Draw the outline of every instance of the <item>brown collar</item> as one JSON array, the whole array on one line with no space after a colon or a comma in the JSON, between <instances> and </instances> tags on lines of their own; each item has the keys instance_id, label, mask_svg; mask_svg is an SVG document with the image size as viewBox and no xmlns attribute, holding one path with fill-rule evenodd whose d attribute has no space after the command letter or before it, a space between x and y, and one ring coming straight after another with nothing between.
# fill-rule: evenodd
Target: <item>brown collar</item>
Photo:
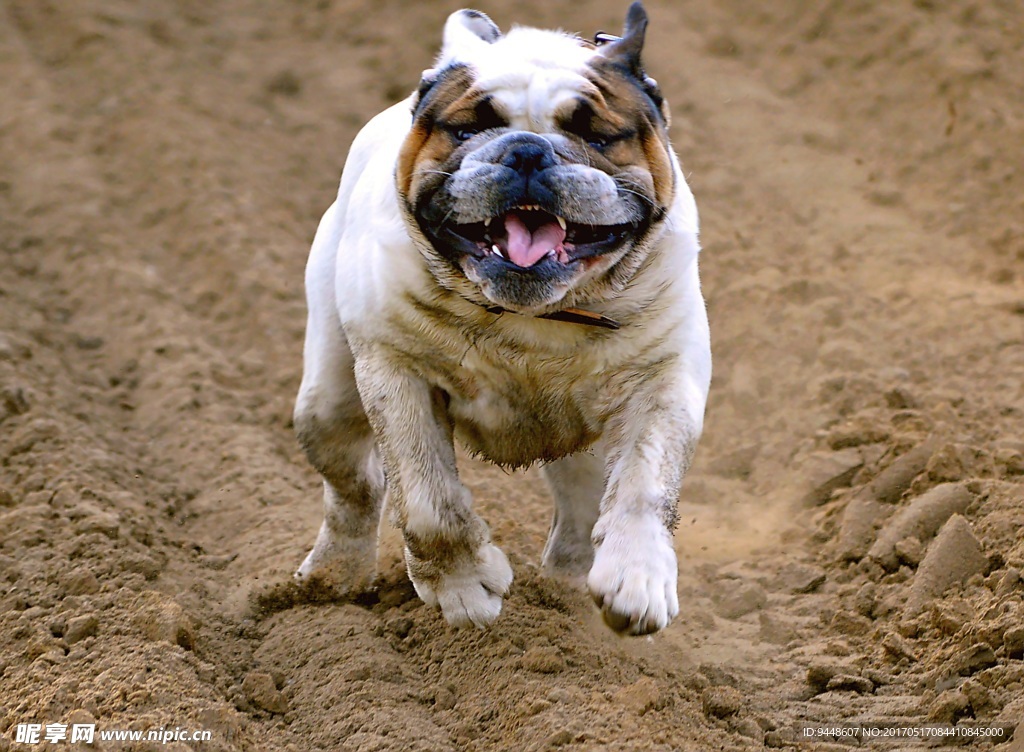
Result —
<instances>
[{"instance_id":1,"label":"brown collar","mask_svg":"<svg viewBox=\"0 0 1024 752\"><path fill-rule=\"evenodd\" d=\"M536 318L547 319L616 330L620 328L619 322L600 314L576 308L568 308L563 310L541 315ZM514 313L499 306L485 306L487 311L495 314Z\"/></svg>"}]
</instances>

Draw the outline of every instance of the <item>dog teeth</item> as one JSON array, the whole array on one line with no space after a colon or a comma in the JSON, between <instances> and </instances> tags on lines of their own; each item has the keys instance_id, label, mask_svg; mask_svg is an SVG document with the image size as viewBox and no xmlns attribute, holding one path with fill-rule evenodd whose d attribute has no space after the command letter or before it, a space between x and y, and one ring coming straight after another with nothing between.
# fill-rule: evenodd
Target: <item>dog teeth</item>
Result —
<instances>
[{"instance_id":1,"label":"dog teeth","mask_svg":"<svg viewBox=\"0 0 1024 752\"><path fill-rule=\"evenodd\" d=\"M489 228L490 224L491 224L492 218L488 218L484 220L484 224L485 228Z\"/></svg>"},{"instance_id":2,"label":"dog teeth","mask_svg":"<svg viewBox=\"0 0 1024 752\"><path fill-rule=\"evenodd\" d=\"M565 219L561 215L556 215L556 218L562 230L565 231L567 228L567 224Z\"/></svg>"},{"instance_id":3,"label":"dog teeth","mask_svg":"<svg viewBox=\"0 0 1024 752\"><path fill-rule=\"evenodd\" d=\"M492 244L491 249L493 253L500 257L504 258L504 255L500 249L496 244Z\"/></svg>"}]
</instances>

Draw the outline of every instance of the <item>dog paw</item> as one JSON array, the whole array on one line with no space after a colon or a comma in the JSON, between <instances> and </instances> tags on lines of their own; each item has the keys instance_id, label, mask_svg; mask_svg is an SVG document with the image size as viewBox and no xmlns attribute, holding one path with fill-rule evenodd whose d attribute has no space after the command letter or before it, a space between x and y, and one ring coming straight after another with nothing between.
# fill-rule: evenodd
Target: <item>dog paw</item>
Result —
<instances>
[{"instance_id":1,"label":"dog paw","mask_svg":"<svg viewBox=\"0 0 1024 752\"><path fill-rule=\"evenodd\" d=\"M326 588L337 596L345 596L364 592L371 587L376 577L376 537L372 535L365 538L344 538L334 535L323 526L315 544L293 576L299 585L315 585Z\"/></svg>"},{"instance_id":2,"label":"dog paw","mask_svg":"<svg viewBox=\"0 0 1024 752\"><path fill-rule=\"evenodd\" d=\"M638 635L648 634L665 628L678 613L677 578L677 560L670 533L658 519L653 517L628 524L621 520L595 527L595 540L600 542L596 549L594 562L588 577L588 587L607 625L617 632Z\"/></svg>"},{"instance_id":3,"label":"dog paw","mask_svg":"<svg viewBox=\"0 0 1024 752\"><path fill-rule=\"evenodd\" d=\"M410 577L418 595L428 605L439 607L448 623L458 628L472 626L483 629L497 618L501 610L503 598L508 592L513 579L513 572L506 556L499 548L489 543L481 546L472 559L457 567L451 572L429 579L416 577L413 573L414 566L410 566ZM412 557L406 550L407 561Z\"/></svg>"}]
</instances>

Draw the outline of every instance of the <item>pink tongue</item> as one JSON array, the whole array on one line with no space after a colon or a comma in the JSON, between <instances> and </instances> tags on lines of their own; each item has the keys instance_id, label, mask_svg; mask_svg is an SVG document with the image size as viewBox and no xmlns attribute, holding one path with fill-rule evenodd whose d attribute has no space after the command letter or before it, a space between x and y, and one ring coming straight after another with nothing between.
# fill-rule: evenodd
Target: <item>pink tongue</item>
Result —
<instances>
[{"instance_id":1,"label":"pink tongue","mask_svg":"<svg viewBox=\"0 0 1024 752\"><path fill-rule=\"evenodd\" d=\"M530 267L537 263L550 251L559 247L565 239L566 233L557 222L550 222L540 226L531 234L528 228L515 213L508 213L505 218L505 227L508 237L507 257L514 263L521 267Z\"/></svg>"}]
</instances>

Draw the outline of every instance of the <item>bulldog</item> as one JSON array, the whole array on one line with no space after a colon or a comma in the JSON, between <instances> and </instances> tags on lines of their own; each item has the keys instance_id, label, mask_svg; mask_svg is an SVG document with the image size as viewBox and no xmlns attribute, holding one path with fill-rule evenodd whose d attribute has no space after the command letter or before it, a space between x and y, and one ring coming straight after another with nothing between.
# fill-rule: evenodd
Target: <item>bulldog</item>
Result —
<instances>
[{"instance_id":1,"label":"bulldog","mask_svg":"<svg viewBox=\"0 0 1024 752\"><path fill-rule=\"evenodd\" d=\"M324 522L296 577L349 595L373 586L379 523L385 505L402 534L407 571L418 595L454 625L485 627L498 616L514 575L458 475L454 442L504 468L540 465L554 495L554 513L541 564L553 574L585 582L609 626L622 633L645 634L664 628L678 612L677 563L673 542L678 492L702 428L711 370L708 324L698 276L698 223L695 203L668 139L669 112L656 83L640 65L647 18L641 3L632 4L621 37L599 34L593 42L561 32L516 27L504 35L483 13L463 9L447 18L440 55L413 95L370 120L351 145L337 197L316 232L305 276L308 308L303 377L293 418L298 438L324 482Z\"/></svg>"}]
</instances>

